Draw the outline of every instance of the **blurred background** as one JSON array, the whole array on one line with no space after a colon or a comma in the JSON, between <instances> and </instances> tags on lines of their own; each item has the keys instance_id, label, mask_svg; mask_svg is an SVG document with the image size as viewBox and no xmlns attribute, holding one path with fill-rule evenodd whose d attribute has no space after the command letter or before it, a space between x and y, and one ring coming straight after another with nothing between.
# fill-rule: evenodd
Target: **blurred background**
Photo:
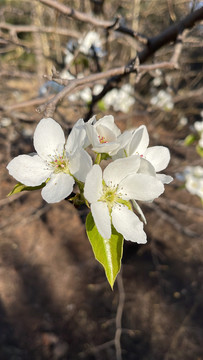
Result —
<instances>
[{"instance_id":1,"label":"blurred background","mask_svg":"<svg viewBox=\"0 0 203 360\"><path fill-rule=\"evenodd\" d=\"M0 7L0 234L0 360L101 360L201 360L203 356L201 343L203 336L202 318L203 312L202 276L203 272L202 232L203 172L202 164L203 132L203 112L202 101L203 93L202 70L203 22L198 22L185 33L178 60L178 67L149 70L140 74L133 73L116 81L112 89L95 101L106 83L105 79L70 94L59 103L53 117L60 123L67 135L75 122L81 117L87 119L91 112L99 119L106 114L114 115L116 123L122 131L146 124L150 137L150 145L166 145L171 151L171 161L166 173L174 177L174 181L166 187L165 193L152 203L141 204L148 223L145 227L148 238L147 245L138 245L125 241L121 272L112 292L106 279L103 269L95 259L86 235L84 223L87 211L83 209L76 209L67 200L57 204L48 204L43 201L39 191L6 197L17 182L7 174L6 166L11 159L20 154L33 152L33 133L38 122L44 115L35 110L64 87L53 79L74 79L128 64L146 45L138 39L123 33L65 16L62 12L37 1L0 0ZM155 37L170 26L203 6L203 1L169 0L107 0L103 1L75 0L71 1L57 0L58 4L66 5L98 20L113 21L119 16L121 26L132 29L145 37ZM160 48L147 61L147 65L171 60L177 47L171 42ZM118 341L119 315L122 323L120 342Z\"/></svg>"}]
</instances>

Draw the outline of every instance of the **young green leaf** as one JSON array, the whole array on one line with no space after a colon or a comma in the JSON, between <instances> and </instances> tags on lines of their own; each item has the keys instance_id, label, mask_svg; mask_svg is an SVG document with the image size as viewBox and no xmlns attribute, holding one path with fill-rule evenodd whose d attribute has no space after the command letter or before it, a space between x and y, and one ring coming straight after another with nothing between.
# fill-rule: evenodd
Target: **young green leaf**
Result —
<instances>
[{"instance_id":1,"label":"young green leaf","mask_svg":"<svg viewBox=\"0 0 203 360\"><path fill-rule=\"evenodd\" d=\"M90 211L86 219L86 231L94 253L96 259L101 263L104 268L106 275L108 281L112 289L117 275L120 270L123 250L123 236L117 232L112 225L112 234L110 239L104 239L98 231L91 213Z\"/></svg>"},{"instance_id":2,"label":"young green leaf","mask_svg":"<svg viewBox=\"0 0 203 360\"><path fill-rule=\"evenodd\" d=\"M203 157L203 148L198 145L197 144L196 149L197 153L202 157Z\"/></svg>"},{"instance_id":3,"label":"young green leaf","mask_svg":"<svg viewBox=\"0 0 203 360\"><path fill-rule=\"evenodd\" d=\"M14 187L12 191L11 189L11 192L6 196L10 196L18 193L24 191L30 191L37 190L43 188L46 184L45 182L41 184L41 185L33 187L24 185L25 184L17 183Z\"/></svg>"},{"instance_id":4,"label":"young green leaf","mask_svg":"<svg viewBox=\"0 0 203 360\"><path fill-rule=\"evenodd\" d=\"M196 139L196 136L194 134L190 134L185 138L184 143L187 147L188 146L194 143Z\"/></svg>"}]
</instances>

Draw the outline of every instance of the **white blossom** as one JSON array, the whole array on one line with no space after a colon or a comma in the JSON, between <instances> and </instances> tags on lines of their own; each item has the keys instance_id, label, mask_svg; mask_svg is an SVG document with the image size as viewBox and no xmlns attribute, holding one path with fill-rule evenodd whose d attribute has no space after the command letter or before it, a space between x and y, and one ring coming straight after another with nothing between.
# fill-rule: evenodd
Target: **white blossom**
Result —
<instances>
[{"instance_id":1,"label":"white blossom","mask_svg":"<svg viewBox=\"0 0 203 360\"><path fill-rule=\"evenodd\" d=\"M141 159L139 171L143 173L148 173L153 174L155 173L157 177L161 181L166 184L170 183L173 180L172 177L164 174L156 174L158 172L163 170L167 167L170 160L170 153L167 147L162 146L158 146L148 147L149 143L149 137L148 132L146 126L142 125L135 130L123 132L123 136L126 132L129 140L126 146L119 150L113 158L128 157L134 155L139 155Z\"/></svg>"},{"instance_id":2,"label":"white blossom","mask_svg":"<svg viewBox=\"0 0 203 360\"><path fill-rule=\"evenodd\" d=\"M134 155L130 157L116 160L108 165L105 169L102 177L102 171L100 165L94 165L87 176L84 189L84 195L90 204L93 217L98 230L101 235L104 239L109 239L111 236L111 223L117 231L123 235L126 240L130 240L139 243L146 243L146 235L143 230L143 224L132 210L130 200L134 199L144 201L151 201L165 191L163 184L155 176L147 174L142 174L137 172L140 166L140 156Z\"/></svg>"},{"instance_id":3,"label":"white blossom","mask_svg":"<svg viewBox=\"0 0 203 360\"><path fill-rule=\"evenodd\" d=\"M100 37L98 33L94 31L89 31L85 36L85 37L79 40L79 50L83 53L87 55L92 55L92 52L91 47L93 47L94 45L95 50L100 49L102 48Z\"/></svg>"},{"instance_id":4,"label":"white blossom","mask_svg":"<svg viewBox=\"0 0 203 360\"><path fill-rule=\"evenodd\" d=\"M203 201L203 167L201 166L197 166L193 167L191 166L187 166L184 171L185 182L185 186L186 188L191 194L196 195Z\"/></svg>"},{"instance_id":5,"label":"white blossom","mask_svg":"<svg viewBox=\"0 0 203 360\"><path fill-rule=\"evenodd\" d=\"M114 119L112 115L107 115L100 119L101 120L96 121L96 117L94 116L87 122L86 127L87 135L89 139L89 142L92 146L93 151L99 153L106 153L110 155L110 156L116 154L119 149L126 145L129 138L128 134L121 134L121 132L114 122Z\"/></svg>"},{"instance_id":6,"label":"white blossom","mask_svg":"<svg viewBox=\"0 0 203 360\"><path fill-rule=\"evenodd\" d=\"M159 106L157 107L161 108L166 111L170 111L173 110L174 106L173 99L170 93L167 92L169 91L161 90L157 93L157 95L152 97L150 101L151 104L154 105Z\"/></svg>"},{"instance_id":7,"label":"white blossom","mask_svg":"<svg viewBox=\"0 0 203 360\"><path fill-rule=\"evenodd\" d=\"M82 149L80 144L84 144L86 135L83 122L82 118L74 126L66 142L64 133L61 127L56 121L51 118L45 118L40 121L35 130L34 135L34 145L36 153L29 155L20 155L11 160L7 167L9 172L16 180L25 185L33 187L41 185L43 182L47 182L45 187L42 190L42 195L43 199L50 203L58 202L64 199L72 192L75 181L75 178L83 182L85 181L86 176L92 165L92 161L91 158L86 151Z\"/></svg>"},{"instance_id":8,"label":"white blossom","mask_svg":"<svg viewBox=\"0 0 203 360\"><path fill-rule=\"evenodd\" d=\"M104 103L107 108L111 107L112 106L115 111L122 111L123 113L127 113L132 105L135 103L135 98L133 95L133 89L131 85L129 84L124 84L120 89L116 89L116 88L107 93L103 98Z\"/></svg>"}]
</instances>

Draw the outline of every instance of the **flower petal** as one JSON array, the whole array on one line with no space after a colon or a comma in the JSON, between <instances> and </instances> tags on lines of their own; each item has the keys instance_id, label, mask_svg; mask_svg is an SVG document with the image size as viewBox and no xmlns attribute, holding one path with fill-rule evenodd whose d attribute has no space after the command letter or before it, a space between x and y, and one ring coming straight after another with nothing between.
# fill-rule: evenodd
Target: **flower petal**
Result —
<instances>
[{"instance_id":1,"label":"flower petal","mask_svg":"<svg viewBox=\"0 0 203 360\"><path fill-rule=\"evenodd\" d=\"M172 177L168 175L162 174L157 174L157 178L164 184L168 184L172 182L173 181L173 177Z\"/></svg>"},{"instance_id":2,"label":"flower petal","mask_svg":"<svg viewBox=\"0 0 203 360\"><path fill-rule=\"evenodd\" d=\"M93 151L99 153L108 153L110 155L117 152L119 148L119 144L116 142L108 142L110 143L106 143L100 144L100 143L92 148Z\"/></svg>"},{"instance_id":3,"label":"flower petal","mask_svg":"<svg viewBox=\"0 0 203 360\"><path fill-rule=\"evenodd\" d=\"M126 158L118 159L112 162L105 168L103 176L104 180L108 186L112 185L116 186L128 175L132 173L136 173L140 165L140 157L136 155Z\"/></svg>"},{"instance_id":4,"label":"flower petal","mask_svg":"<svg viewBox=\"0 0 203 360\"><path fill-rule=\"evenodd\" d=\"M149 137L148 132L146 126L143 125L141 126L133 132L131 141L126 149L128 156L136 154L143 155L143 154L146 150L149 143Z\"/></svg>"},{"instance_id":5,"label":"flower petal","mask_svg":"<svg viewBox=\"0 0 203 360\"><path fill-rule=\"evenodd\" d=\"M166 168L170 160L170 154L169 149L163 146L155 146L153 147L149 147L144 154L147 160L152 163L156 171L157 172L162 170Z\"/></svg>"},{"instance_id":6,"label":"flower petal","mask_svg":"<svg viewBox=\"0 0 203 360\"><path fill-rule=\"evenodd\" d=\"M164 187L161 181L160 181L155 177L143 174L132 174L124 178L120 184L117 192L121 193L122 198L127 200L132 199L144 201L151 201L158 197L159 196L164 192Z\"/></svg>"},{"instance_id":7,"label":"flower petal","mask_svg":"<svg viewBox=\"0 0 203 360\"><path fill-rule=\"evenodd\" d=\"M92 204L91 205L91 209L94 220L97 228L99 232L104 239L109 239L111 236L111 221L107 204L106 203L101 201L98 201Z\"/></svg>"},{"instance_id":8,"label":"flower petal","mask_svg":"<svg viewBox=\"0 0 203 360\"><path fill-rule=\"evenodd\" d=\"M108 142L112 142L116 141L117 137L115 135L113 131L112 131L107 127L103 125L98 125L96 128L96 130L100 141L103 137L104 139L104 141Z\"/></svg>"},{"instance_id":9,"label":"flower petal","mask_svg":"<svg viewBox=\"0 0 203 360\"><path fill-rule=\"evenodd\" d=\"M43 183L46 179L50 177L52 171L49 167L48 169L45 162L37 155L32 156L30 155L20 155L11 160L7 166L10 175L11 175L18 181L27 186L37 186Z\"/></svg>"},{"instance_id":10,"label":"flower petal","mask_svg":"<svg viewBox=\"0 0 203 360\"><path fill-rule=\"evenodd\" d=\"M107 127L110 131L111 129L111 131L116 137L120 135L121 133L120 129L118 128L114 122L114 117L111 115L107 115L97 121L94 125L96 128L101 125Z\"/></svg>"},{"instance_id":11,"label":"flower petal","mask_svg":"<svg viewBox=\"0 0 203 360\"><path fill-rule=\"evenodd\" d=\"M36 128L34 135L34 146L39 156L46 160L50 160L50 157L56 156L56 152L60 153L63 151L63 147L65 143L65 138L64 133L61 127L56 121L51 118L43 118L39 123Z\"/></svg>"},{"instance_id":12,"label":"flower petal","mask_svg":"<svg viewBox=\"0 0 203 360\"><path fill-rule=\"evenodd\" d=\"M132 200L132 203L134 208L140 215L144 223L147 224L147 223L146 219L142 210L138 204L135 200Z\"/></svg>"},{"instance_id":13,"label":"flower petal","mask_svg":"<svg viewBox=\"0 0 203 360\"><path fill-rule=\"evenodd\" d=\"M102 171L99 165L93 165L92 169L91 169L86 178L84 189L84 195L85 197L90 203L95 202L100 199L100 198L102 195L102 187L103 189L102 182Z\"/></svg>"},{"instance_id":14,"label":"flower petal","mask_svg":"<svg viewBox=\"0 0 203 360\"><path fill-rule=\"evenodd\" d=\"M100 144L97 132L95 127L88 122L86 125L86 131L89 141L92 146L96 146L100 145Z\"/></svg>"},{"instance_id":15,"label":"flower petal","mask_svg":"<svg viewBox=\"0 0 203 360\"><path fill-rule=\"evenodd\" d=\"M72 175L73 175L79 180L83 182L85 182L86 177L92 166L92 160L90 156L84 149L80 149L80 151L76 151L70 158L69 156L70 166L70 171Z\"/></svg>"},{"instance_id":16,"label":"flower petal","mask_svg":"<svg viewBox=\"0 0 203 360\"><path fill-rule=\"evenodd\" d=\"M157 177L156 176L156 172L152 164L147 160L143 158L141 158L140 165L138 172L138 173L147 174L151 176Z\"/></svg>"},{"instance_id":17,"label":"flower petal","mask_svg":"<svg viewBox=\"0 0 203 360\"><path fill-rule=\"evenodd\" d=\"M114 205L112 209L112 214L111 212L113 226L114 226L117 231L123 235L126 240L129 240L134 242L143 244L147 242L146 234L145 233L143 229L143 224L135 214L125 206L120 204L118 205Z\"/></svg>"},{"instance_id":18,"label":"flower petal","mask_svg":"<svg viewBox=\"0 0 203 360\"><path fill-rule=\"evenodd\" d=\"M74 181L73 177L68 174L66 174L61 172L57 174L53 174L51 178L44 188L43 188L41 193L42 197L46 202L51 203L55 203L65 199L71 193L73 189Z\"/></svg>"},{"instance_id":19,"label":"flower petal","mask_svg":"<svg viewBox=\"0 0 203 360\"><path fill-rule=\"evenodd\" d=\"M84 121L83 119L79 119L74 125L68 137L67 142L65 148L68 153L71 154L73 153L80 148L87 147L89 144L89 139L87 142L87 136Z\"/></svg>"}]
</instances>

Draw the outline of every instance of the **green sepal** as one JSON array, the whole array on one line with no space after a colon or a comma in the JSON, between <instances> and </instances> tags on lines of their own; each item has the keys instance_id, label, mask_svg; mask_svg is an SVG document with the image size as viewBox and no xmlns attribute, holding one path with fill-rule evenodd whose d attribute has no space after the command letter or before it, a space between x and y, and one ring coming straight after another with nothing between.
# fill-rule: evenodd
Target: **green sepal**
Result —
<instances>
[{"instance_id":1,"label":"green sepal","mask_svg":"<svg viewBox=\"0 0 203 360\"><path fill-rule=\"evenodd\" d=\"M94 254L97 261L101 263L104 268L107 279L112 289L117 275L119 273L121 266L121 262L123 251L123 236L117 232L112 225L112 234L110 239L104 239L98 231L96 226L91 211L86 218L86 231Z\"/></svg>"},{"instance_id":2,"label":"green sepal","mask_svg":"<svg viewBox=\"0 0 203 360\"><path fill-rule=\"evenodd\" d=\"M196 149L197 153L202 157L203 157L203 148L198 145L197 144Z\"/></svg>"},{"instance_id":3,"label":"green sepal","mask_svg":"<svg viewBox=\"0 0 203 360\"><path fill-rule=\"evenodd\" d=\"M196 139L196 136L194 134L190 134L185 138L184 143L187 147L188 146L194 143Z\"/></svg>"},{"instance_id":4,"label":"green sepal","mask_svg":"<svg viewBox=\"0 0 203 360\"><path fill-rule=\"evenodd\" d=\"M41 185L33 187L29 186L27 186L21 183L17 183L11 191L7 196L9 196L19 193L23 191L32 191L37 190L43 188L46 184L46 182L42 183Z\"/></svg>"}]
</instances>

